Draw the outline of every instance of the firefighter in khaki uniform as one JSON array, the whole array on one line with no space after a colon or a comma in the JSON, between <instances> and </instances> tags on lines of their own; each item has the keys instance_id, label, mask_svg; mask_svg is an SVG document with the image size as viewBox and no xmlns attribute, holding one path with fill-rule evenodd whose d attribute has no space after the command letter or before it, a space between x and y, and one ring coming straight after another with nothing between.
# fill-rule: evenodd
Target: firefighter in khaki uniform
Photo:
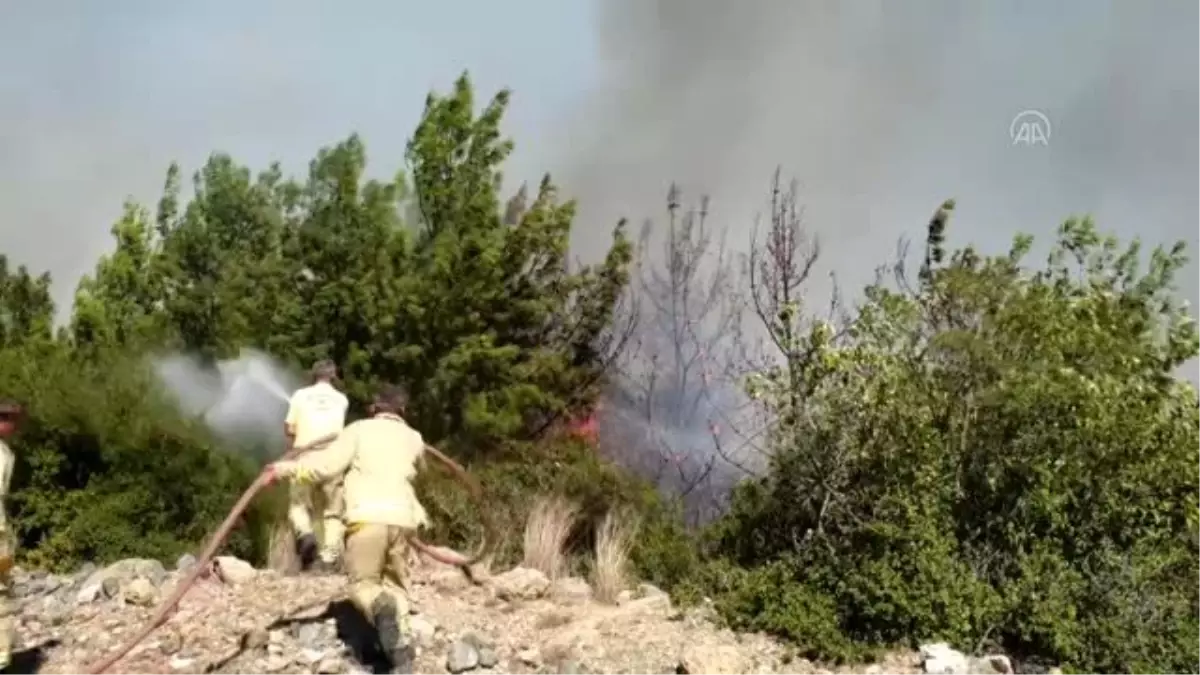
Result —
<instances>
[{"instance_id":1,"label":"firefighter in khaki uniform","mask_svg":"<svg viewBox=\"0 0 1200 675\"><path fill-rule=\"evenodd\" d=\"M376 396L372 409L372 417L349 424L336 441L324 449L308 453L295 460L277 462L270 467L272 477L291 477L295 483L323 481L344 475L345 517L348 527L345 544L345 566L351 585L351 598L355 605L374 626L381 646L391 660L394 672L411 672L413 652L408 621L407 574L408 536L427 523L427 516L411 484L425 449L423 437L401 418L407 403L407 392L397 387L387 387Z\"/></svg>"},{"instance_id":2,"label":"firefighter in khaki uniform","mask_svg":"<svg viewBox=\"0 0 1200 675\"><path fill-rule=\"evenodd\" d=\"M18 420L22 412L22 407L10 401L0 400L0 671L6 668L10 665L15 638L16 623L14 619L15 607L12 596L10 573L14 563L16 540L8 522L4 503L8 494L16 457L6 442L17 430Z\"/></svg>"},{"instance_id":3,"label":"firefighter in khaki uniform","mask_svg":"<svg viewBox=\"0 0 1200 675\"><path fill-rule=\"evenodd\" d=\"M288 518L297 538L296 546L302 568L307 570L312 566L319 551L321 567L327 572L335 568L341 550L344 533L342 517L342 486L339 476L318 485L306 484L290 485ZM331 384L337 375L337 368L330 360L316 362L312 369L314 384L296 391L291 398L285 424L285 431L291 439L293 446L307 445L331 434L335 435L343 429L348 405L348 398ZM316 517L322 521L322 538L319 546L313 528L313 521ZM323 509L317 508L319 500Z\"/></svg>"}]
</instances>

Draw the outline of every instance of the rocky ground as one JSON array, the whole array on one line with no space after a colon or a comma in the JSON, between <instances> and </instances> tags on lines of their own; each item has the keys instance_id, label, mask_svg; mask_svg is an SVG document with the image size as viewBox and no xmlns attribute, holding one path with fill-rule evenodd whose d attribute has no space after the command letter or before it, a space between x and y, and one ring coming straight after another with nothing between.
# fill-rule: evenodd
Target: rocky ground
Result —
<instances>
[{"instance_id":1,"label":"rocky ground","mask_svg":"<svg viewBox=\"0 0 1200 675\"><path fill-rule=\"evenodd\" d=\"M794 657L792 649L763 636L734 633L717 626L704 608L677 610L664 593L648 585L624 593L616 606L595 602L586 581L570 578L552 582L535 570L517 568L472 585L458 571L431 565L419 566L412 585L412 624L418 645L417 673L829 673L1012 672L1006 658L970 659L942 645L931 645L918 652L897 653L878 664L833 668ZM226 556L194 586L168 621L110 671L127 673L350 673L387 672L374 650L369 631L346 600L343 576L283 576ZM100 570L90 566L70 576L14 570L14 591L20 606L15 672L80 673L140 629L193 562L187 555L172 572L153 560L125 560Z\"/></svg>"}]
</instances>

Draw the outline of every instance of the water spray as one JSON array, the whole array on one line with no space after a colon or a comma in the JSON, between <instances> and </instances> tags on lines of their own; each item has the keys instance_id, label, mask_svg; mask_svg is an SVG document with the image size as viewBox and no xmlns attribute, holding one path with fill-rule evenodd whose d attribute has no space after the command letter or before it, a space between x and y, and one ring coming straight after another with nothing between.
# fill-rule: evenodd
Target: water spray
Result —
<instances>
[{"instance_id":1,"label":"water spray","mask_svg":"<svg viewBox=\"0 0 1200 675\"><path fill-rule=\"evenodd\" d=\"M187 355L176 354L156 359L155 369L160 379L174 397L182 412L201 420L217 435L229 441L250 443L256 445L264 443L280 448L284 442L280 421L285 414L289 393L303 385L302 380L266 354L253 350L243 350L238 357L209 365Z\"/></svg>"}]
</instances>

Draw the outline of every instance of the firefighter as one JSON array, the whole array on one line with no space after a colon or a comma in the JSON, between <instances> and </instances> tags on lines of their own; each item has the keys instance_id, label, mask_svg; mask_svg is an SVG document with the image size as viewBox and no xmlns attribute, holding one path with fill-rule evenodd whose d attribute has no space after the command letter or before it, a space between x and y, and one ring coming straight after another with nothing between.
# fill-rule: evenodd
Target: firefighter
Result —
<instances>
[{"instance_id":1,"label":"firefighter","mask_svg":"<svg viewBox=\"0 0 1200 675\"><path fill-rule=\"evenodd\" d=\"M6 441L17 432L22 407L14 402L0 399L0 670L4 670L10 665L15 638L16 623L14 617L16 606L13 599L10 574L14 563L16 539L9 525L4 504L8 494L16 457Z\"/></svg>"},{"instance_id":2,"label":"firefighter","mask_svg":"<svg viewBox=\"0 0 1200 675\"><path fill-rule=\"evenodd\" d=\"M344 560L351 585L351 601L375 628L381 646L398 674L412 672L414 654L409 623L407 552L409 537L428 521L411 483L426 448L422 436L402 419L409 398L403 388L388 386L378 393L371 408L371 417L350 424L329 447L305 454L292 461L280 461L267 468L272 479L291 478L294 483L314 483L344 476L345 518L347 525Z\"/></svg>"},{"instance_id":3,"label":"firefighter","mask_svg":"<svg viewBox=\"0 0 1200 675\"><path fill-rule=\"evenodd\" d=\"M313 567L319 554L319 568L327 572L336 568L343 542L344 526L342 519L342 489L340 475L319 484L293 483L289 489L288 518L296 538L296 547L302 569L307 570ZM290 400L284 429L293 446L307 445L323 437L338 433L343 429L348 405L348 398L332 385L338 374L335 364L328 360L320 360L312 368L313 385L295 391ZM322 524L322 537L319 545L314 531L313 520L319 518Z\"/></svg>"}]
</instances>

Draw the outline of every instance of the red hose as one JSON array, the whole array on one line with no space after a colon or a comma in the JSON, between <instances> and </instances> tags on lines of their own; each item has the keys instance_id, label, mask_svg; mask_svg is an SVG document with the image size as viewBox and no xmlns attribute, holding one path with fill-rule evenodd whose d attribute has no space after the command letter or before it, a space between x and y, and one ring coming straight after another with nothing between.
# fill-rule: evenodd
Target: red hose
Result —
<instances>
[{"instance_id":1,"label":"red hose","mask_svg":"<svg viewBox=\"0 0 1200 675\"><path fill-rule=\"evenodd\" d=\"M173 593L163 602L140 632L102 660L92 665L85 671L91 675L99 675L109 669L156 629L164 623L189 589L208 568L212 560L254 498L272 482L264 470L243 494L209 541L196 562L185 578L178 583ZM485 537L478 552L470 558L454 551L432 547L413 535L408 538L413 546L435 560L458 567L474 582L471 566L488 555L496 542L494 525L489 512L484 506L482 488L459 464L431 446L426 446L426 451L452 472L467 488L476 502L485 525ZM326 436L309 445L290 449L283 455L283 459L291 459L334 438Z\"/></svg>"},{"instance_id":2,"label":"red hose","mask_svg":"<svg viewBox=\"0 0 1200 675\"><path fill-rule=\"evenodd\" d=\"M235 524L258 493L271 483L268 475L264 470L244 493L209 541L204 550L185 578L178 583L173 593L161 604L150 620L141 631L108 656L88 668L85 672L95 675L103 673L123 657L157 628L164 623L185 594L195 582L207 569L212 559L232 530Z\"/></svg>"}]
</instances>

